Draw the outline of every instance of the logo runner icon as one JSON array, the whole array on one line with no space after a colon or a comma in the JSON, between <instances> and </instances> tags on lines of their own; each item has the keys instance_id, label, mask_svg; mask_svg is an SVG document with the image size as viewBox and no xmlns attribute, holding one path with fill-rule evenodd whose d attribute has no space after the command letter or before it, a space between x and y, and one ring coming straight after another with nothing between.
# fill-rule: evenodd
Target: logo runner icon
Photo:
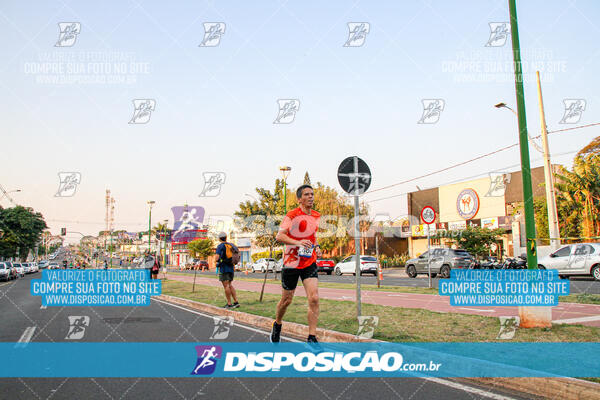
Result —
<instances>
[{"instance_id":1,"label":"logo runner icon","mask_svg":"<svg viewBox=\"0 0 600 400\"><path fill-rule=\"evenodd\" d=\"M220 359L222 355L222 350L221 346L197 346L195 347L198 357L196 365L194 369L191 373L191 375L209 375L215 372L217 364L218 359Z\"/></svg>"},{"instance_id":2,"label":"logo runner icon","mask_svg":"<svg viewBox=\"0 0 600 400\"><path fill-rule=\"evenodd\" d=\"M586 101L583 99L564 99L563 101L565 108L564 114L562 118L559 123L562 124L574 124L579 122L581 118L582 114L586 107Z\"/></svg>"},{"instance_id":3,"label":"logo runner icon","mask_svg":"<svg viewBox=\"0 0 600 400\"><path fill-rule=\"evenodd\" d=\"M77 37L81 31L81 24L78 22L64 22L58 24L60 32L58 40L54 47L70 47L74 45L76 41Z\"/></svg>"},{"instance_id":4,"label":"logo runner icon","mask_svg":"<svg viewBox=\"0 0 600 400\"><path fill-rule=\"evenodd\" d=\"M442 112L445 106L445 101L442 99L422 99L423 109L423 113L421 118L418 122L418 124L434 124L438 122Z\"/></svg>"},{"instance_id":5,"label":"logo runner icon","mask_svg":"<svg viewBox=\"0 0 600 400\"><path fill-rule=\"evenodd\" d=\"M361 47L365 42L367 34L370 32L370 24L366 22L349 22L348 25L349 32L349 36L347 40L344 45L344 47Z\"/></svg>"},{"instance_id":6,"label":"logo runner icon","mask_svg":"<svg viewBox=\"0 0 600 400\"><path fill-rule=\"evenodd\" d=\"M490 32L490 38L484 47L500 47L504 46L510 33L510 26L509 22L489 22Z\"/></svg>"},{"instance_id":7,"label":"logo runner icon","mask_svg":"<svg viewBox=\"0 0 600 400\"><path fill-rule=\"evenodd\" d=\"M154 99L133 99L134 107L134 114L128 124L145 124L149 122L151 115L151 113L155 110L156 102Z\"/></svg>"},{"instance_id":8,"label":"logo runner icon","mask_svg":"<svg viewBox=\"0 0 600 400\"><path fill-rule=\"evenodd\" d=\"M69 322L69 330L65 339L74 340L82 339L85 333L85 328L89 327L89 323L90 319L89 316L68 316Z\"/></svg>"},{"instance_id":9,"label":"logo runner icon","mask_svg":"<svg viewBox=\"0 0 600 400\"><path fill-rule=\"evenodd\" d=\"M74 195L77 189L77 185L81 183L81 173L77 172L58 172L60 182L59 187L54 197L70 197Z\"/></svg>"},{"instance_id":10,"label":"logo runner icon","mask_svg":"<svg viewBox=\"0 0 600 400\"><path fill-rule=\"evenodd\" d=\"M292 123L295 119L296 114L299 110L300 101L297 99L280 99L277 100L279 108L278 114L276 120L272 123L277 124L288 124Z\"/></svg>"},{"instance_id":11,"label":"logo runner icon","mask_svg":"<svg viewBox=\"0 0 600 400\"><path fill-rule=\"evenodd\" d=\"M219 45L222 36L225 32L226 24L222 22L208 22L203 24L205 32L204 37L199 47L215 47Z\"/></svg>"},{"instance_id":12,"label":"logo runner icon","mask_svg":"<svg viewBox=\"0 0 600 400\"><path fill-rule=\"evenodd\" d=\"M205 181L203 190L199 195L199 197L215 197L219 195L221 190L222 185L225 183L226 174L223 172L203 172L204 181Z\"/></svg>"}]
</instances>

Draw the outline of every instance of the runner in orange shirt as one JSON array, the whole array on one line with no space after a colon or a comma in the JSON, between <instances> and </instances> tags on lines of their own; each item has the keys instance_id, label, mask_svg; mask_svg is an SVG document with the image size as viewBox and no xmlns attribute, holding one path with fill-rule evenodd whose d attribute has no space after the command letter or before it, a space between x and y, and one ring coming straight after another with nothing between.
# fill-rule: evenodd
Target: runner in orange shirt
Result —
<instances>
[{"instance_id":1,"label":"runner in orange shirt","mask_svg":"<svg viewBox=\"0 0 600 400\"><path fill-rule=\"evenodd\" d=\"M282 320L288 307L292 302L299 278L301 279L307 295L309 307L308 314L309 335L307 339L307 343L318 343L316 334L319 311L318 278L316 261L321 255L321 251L316 241L316 233L318 229L320 214L312 209L314 201L314 193L311 185L301 185L296 192L299 203L299 207L288 212L281 224L277 235L276 240L287 245L284 253L281 279L282 283L282 296L277 306L276 317L273 323L270 341L279 343L282 325Z\"/></svg>"}]
</instances>

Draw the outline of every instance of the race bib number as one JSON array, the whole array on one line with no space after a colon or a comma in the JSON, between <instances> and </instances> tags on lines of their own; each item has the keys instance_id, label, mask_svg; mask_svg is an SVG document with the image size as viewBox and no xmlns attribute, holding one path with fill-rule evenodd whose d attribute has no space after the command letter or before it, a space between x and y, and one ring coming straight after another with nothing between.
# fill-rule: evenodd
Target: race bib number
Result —
<instances>
[{"instance_id":1,"label":"race bib number","mask_svg":"<svg viewBox=\"0 0 600 400\"><path fill-rule=\"evenodd\" d=\"M302 246L300 246L298 251L298 255L301 257L308 258L312 257L314 247L306 248Z\"/></svg>"}]
</instances>

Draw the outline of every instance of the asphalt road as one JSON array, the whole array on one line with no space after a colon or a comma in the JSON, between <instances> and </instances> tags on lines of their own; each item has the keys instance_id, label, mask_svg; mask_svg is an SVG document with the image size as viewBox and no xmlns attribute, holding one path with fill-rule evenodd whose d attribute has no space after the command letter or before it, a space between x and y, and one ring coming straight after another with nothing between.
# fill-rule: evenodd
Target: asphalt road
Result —
<instances>
[{"instance_id":1,"label":"asphalt road","mask_svg":"<svg viewBox=\"0 0 600 400\"><path fill-rule=\"evenodd\" d=\"M360 399L377 396L378 400L403 398L420 399L523 399L532 397L498 392L494 389L474 387L443 379L394 378L386 379L350 379L265 378L261 379L195 378L67 378L20 378L0 379L0 399L178 399L219 398L238 399ZM31 342L73 342L77 340L66 339L69 332L69 316L89 316L89 323L79 341L98 342L209 342L214 329L214 321L210 316L155 300L147 307L53 307L41 308L41 298L30 296L29 287L31 279L39 279L39 272L14 281L0 283L0 342L17 342L29 332ZM267 333L235 323L224 342L262 342L268 340ZM82 354L82 358L94 355Z\"/></svg>"},{"instance_id":2,"label":"asphalt road","mask_svg":"<svg viewBox=\"0 0 600 400\"><path fill-rule=\"evenodd\" d=\"M394 272L384 270L384 279L381 284L388 286L402 286L428 288L428 280L427 276L420 275L414 278L391 276ZM596 281L590 277L570 277L570 293L577 293L600 294L600 281ZM349 275L336 276L336 275L319 274L319 280L322 282L345 283L355 283L355 276ZM377 278L370 275L363 275L361 278L361 283L373 285L377 285ZM210 271L198 271L197 274L215 275L214 269ZM249 273L247 277L253 277L258 278L263 276L263 273ZM432 279L432 286L436 288L438 287L439 278L437 277ZM179 271L179 269L174 268L169 271ZM268 276L273 277L273 273L271 271ZM193 273L193 271L183 271L181 272ZM238 276L242 276L242 273L237 272Z\"/></svg>"}]
</instances>

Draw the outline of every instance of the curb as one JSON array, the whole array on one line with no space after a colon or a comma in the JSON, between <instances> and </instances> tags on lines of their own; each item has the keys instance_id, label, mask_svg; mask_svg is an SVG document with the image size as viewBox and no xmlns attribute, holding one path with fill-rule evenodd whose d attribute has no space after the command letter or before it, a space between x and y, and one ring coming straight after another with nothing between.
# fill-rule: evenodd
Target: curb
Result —
<instances>
[{"instance_id":1,"label":"curb","mask_svg":"<svg viewBox=\"0 0 600 400\"><path fill-rule=\"evenodd\" d=\"M270 332L274 319L255 315L237 311L228 310L214 306L182 298L166 295L154 296L157 299L184 306L211 314L234 317L235 321L243 323ZM317 328L318 335L321 341L326 342L378 342L380 340L366 339L345 333L319 328ZM282 329L282 334L293 337L300 340L306 340L308 333L308 326L291 322L284 322Z\"/></svg>"},{"instance_id":2,"label":"curb","mask_svg":"<svg viewBox=\"0 0 600 400\"><path fill-rule=\"evenodd\" d=\"M532 377L512 378L451 378L455 380L471 384L476 384L512 390L552 399L577 400L600 400L600 384L573 378L540 378ZM236 311L228 310L214 306L178 297L166 295L155 296L157 299L184 306L210 314L234 317L235 321L243 323L269 332L274 319ZM321 342L382 342L379 340L361 338L350 334L319 328L317 332ZM308 335L308 326L287 321L283 326L282 333L303 341Z\"/></svg>"},{"instance_id":3,"label":"curb","mask_svg":"<svg viewBox=\"0 0 600 400\"><path fill-rule=\"evenodd\" d=\"M551 399L584 400L596 400L600 399L600 384L573 378L556 378L521 377L517 378L455 378L455 380L472 383L477 383L488 386L515 390L519 392L526 393Z\"/></svg>"}]
</instances>

